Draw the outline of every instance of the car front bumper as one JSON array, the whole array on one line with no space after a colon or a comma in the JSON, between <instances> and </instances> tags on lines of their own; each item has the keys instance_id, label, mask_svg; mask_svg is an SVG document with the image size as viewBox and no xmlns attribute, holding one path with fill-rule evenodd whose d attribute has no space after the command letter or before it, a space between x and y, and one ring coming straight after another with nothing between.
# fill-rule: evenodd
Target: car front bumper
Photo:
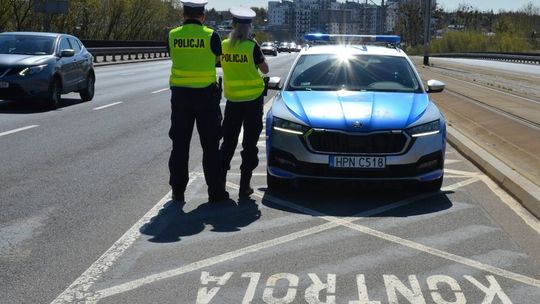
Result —
<instances>
[{"instance_id":1,"label":"car front bumper","mask_svg":"<svg viewBox=\"0 0 540 304\"><path fill-rule=\"evenodd\" d=\"M332 168L329 164L330 154L312 152L308 147L304 139L298 135L272 130L267 139L267 149L268 173L273 176L285 179L325 179L348 180L400 180L429 181L440 179L443 175L445 142L443 133L415 138L410 141L405 152L397 155L368 155L372 156L385 156L387 166L383 169L366 169ZM339 156L348 154L335 154Z\"/></svg>"},{"instance_id":2,"label":"car front bumper","mask_svg":"<svg viewBox=\"0 0 540 304\"><path fill-rule=\"evenodd\" d=\"M7 76L0 78L0 82L8 83L8 88L0 88L0 99L11 99L34 98L45 98L48 96L49 86L49 78L39 75L39 77L24 77L18 76L12 75L14 76Z\"/></svg>"}]
</instances>

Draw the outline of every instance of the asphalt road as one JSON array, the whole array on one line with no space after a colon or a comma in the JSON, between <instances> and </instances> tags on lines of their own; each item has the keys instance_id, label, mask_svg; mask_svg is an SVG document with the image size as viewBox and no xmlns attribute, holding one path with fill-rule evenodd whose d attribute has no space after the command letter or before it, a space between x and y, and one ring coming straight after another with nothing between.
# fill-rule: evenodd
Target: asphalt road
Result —
<instances>
[{"instance_id":1,"label":"asphalt road","mask_svg":"<svg viewBox=\"0 0 540 304\"><path fill-rule=\"evenodd\" d=\"M257 191L252 200L235 200L239 175L231 174L228 185L234 200L217 206L207 203L197 136L193 137L191 158L192 178L185 205L172 204L169 199L167 162L170 150L168 132L170 109L167 82L170 62L157 62L98 67L95 100L80 104L76 95L65 95L63 107L55 111L46 111L37 106L0 101L0 139L0 294L2 303L66 303L83 302L118 303L441 303L538 303L540 298L540 225L512 199L452 148L448 150L443 192L426 196L395 187L370 188L353 185L308 185L286 194L266 193L264 143L264 132L260 138L261 161L254 179ZM272 76L285 76L295 55L282 54L269 60ZM239 170L239 153L233 160L233 170Z\"/></svg>"}]
</instances>

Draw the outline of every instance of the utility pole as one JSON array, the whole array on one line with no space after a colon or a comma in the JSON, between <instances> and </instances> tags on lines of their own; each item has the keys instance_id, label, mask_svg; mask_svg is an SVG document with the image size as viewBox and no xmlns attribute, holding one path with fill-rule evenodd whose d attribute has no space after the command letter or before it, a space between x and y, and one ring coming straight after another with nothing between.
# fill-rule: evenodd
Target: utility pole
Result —
<instances>
[{"instance_id":1,"label":"utility pole","mask_svg":"<svg viewBox=\"0 0 540 304\"><path fill-rule=\"evenodd\" d=\"M431 21L431 1L433 0L423 0L425 1L424 10L424 24L425 28L424 35L424 52L423 63L425 66L429 66L429 48Z\"/></svg>"},{"instance_id":2,"label":"utility pole","mask_svg":"<svg viewBox=\"0 0 540 304\"><path fill-rule=\"evenodd\" d=\"M377 34L384 34L385 30L385 15L384 6L385 8L384 0L381 0L381 3L378 15L379 21L378 20L378 25Z\"/></svg>"},{"instance_id":3,"label":"utility pole","mask_svg":"<svg viewBox=\"0 0 540 304\"><path fill-rule=\"evenodd\" d=\"M367 29L367 19L366 21L367 15L367 8L368 0L365 0L365 3L363 9L363 33L361 34L367 34L366 27Z\"/></svg>"}]
</instances>

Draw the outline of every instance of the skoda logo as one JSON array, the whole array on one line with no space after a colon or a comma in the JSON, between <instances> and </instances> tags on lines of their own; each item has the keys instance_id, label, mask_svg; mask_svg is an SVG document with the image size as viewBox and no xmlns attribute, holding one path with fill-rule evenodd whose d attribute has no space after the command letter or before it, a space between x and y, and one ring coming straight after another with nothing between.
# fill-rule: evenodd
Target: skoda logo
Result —
<instances>
[{"instance_id":1,"label":"skoda logo","mask_svg":"<svg viewBox=\"0 0 540 304\"><path fill-rule=\"evenodd\" d=\"M363 124L361 122L357 121L356 120L353 124L353 127L356 128L362 128L363 126Z\"/></svg>"}]
</instances>

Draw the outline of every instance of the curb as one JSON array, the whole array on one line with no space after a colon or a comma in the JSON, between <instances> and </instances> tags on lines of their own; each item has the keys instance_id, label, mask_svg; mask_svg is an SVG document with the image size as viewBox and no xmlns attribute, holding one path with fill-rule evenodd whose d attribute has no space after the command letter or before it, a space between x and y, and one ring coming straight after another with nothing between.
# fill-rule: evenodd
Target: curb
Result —
<instances>
[{"instance_id":1,"label":"curb","mask_svg":"<svg viewBox=\"0 0 540 304\"><path fill-rule=\"evenodd\" d=\"M448 142L467 158L471 161L505 190L513 196L529 211L535 216L540 219L540 187L536 185L501 161L458 131L452 127L447 126L447 136Z\"/></svg>"}]
</instances>

